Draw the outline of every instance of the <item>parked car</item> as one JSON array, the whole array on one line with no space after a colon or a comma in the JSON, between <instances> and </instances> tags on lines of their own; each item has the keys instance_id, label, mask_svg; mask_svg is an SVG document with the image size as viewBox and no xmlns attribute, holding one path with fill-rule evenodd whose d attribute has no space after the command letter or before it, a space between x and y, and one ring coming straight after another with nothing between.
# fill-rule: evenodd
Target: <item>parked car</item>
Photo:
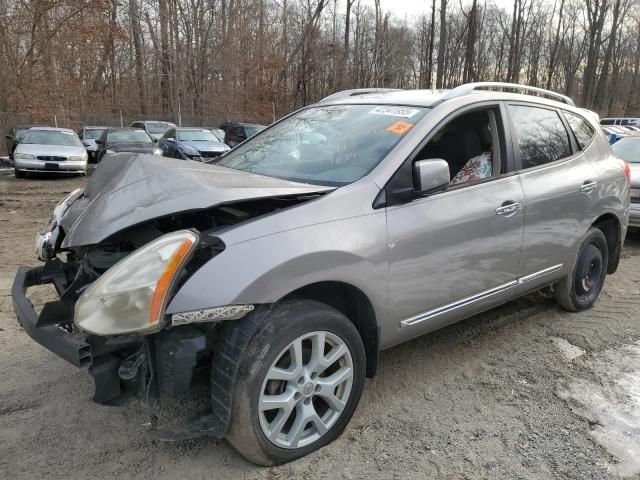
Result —
<instances>
[{"instance_id":1,"label":"parked car","mask_svg":"<svg viewBox=\"0 0 640 480\"><path fill-rule=\"evenodd\" d=\"M155 155L162 155L162 151L157 145L153 138L150 137L145 130L129 127L121 127L117 128L108 128L103 131L99 139L94 140L98 147L96 154L96 161L100 162L106 154L113 153L127 152L136 153L143 153Z\"/></svg>"},{"instance_id":2,"label":"parked car","mask_svg":"<svg viewBox=\"0 0 640 480\"><path fill-rule=\"evenodd\" d=\"M242 142L258 133L266 128L266 126L252 123L241 123L227 122L220 125L220 130L225 131L225 142L232 148Z\"/></svg>"},{"instance_id":3,"label":"parked car","mask_svg":"<svg viewBox=\"0 0 640 480\"><path fill-rule=\"evenodd\" d=\"M640 227L640 135L635 135L626 137L621 139L611 147L615 155L625 161L630 166L631 180L631 197L629 226L636 227Z\"/></svg>"},{"instance_id":4,"label":"parked car","mask_svg":"<svg viewBox=\"0 0 640 480\"><path fill-rule=\"evenodd\" d=\"M615 117L613 118L603 118L599 121L601 125L640 125L640 118L635 117Z\"/></svg>"},{"instance_id":5,"label":"parked car","mask_svg":"<svg viewBox=\"0 0 640 480\"><path fill-rule=\"evenodd\" d=\"M89 159L97 162L96 157L98 149L98 146L95 141L101 137L102 133L109 127L103 126L87 126L81 128L78 132L79 137L86 149L89 155Z\"/></svg>"},{"instance_id":6,"label":"parked car","mask_svg":"<svg viewBox=\"0 0 640 480\"><path fill-rule=\"evenodd\" d=\"M128 388L143 395L180 396L189 390L198 371L211 381L211 410L194 421L160 432L164 438L225 437L248 459L262 465L280 464L305 455L335 440L347 425L360 399L366 378L375 375L380 351L540 289L553 294L562 308L577 312L595 304L607 275L616 272L628 220L630 170L626 163L615 157L597 123L583 115L568 97L537 88L497 83L477 83L445 91L344 92L289 115L211 164L139 156L135 163L122 154L98 168L84 189L72 193L56 209L47 232L38 237L38 252L45 265L20 268L11 289L17 317L32 338L78 367L87 367L96 384L94 401L115 403ZM62 297L37 314L24 292L28 287L53 282Z\"/></svg>"},{"instance_id":7,"label":"parked car","mask_svg":"<svg viewBox=\"0 0 640 480\"><path fill-rule=\"evenodd\" d=\"M151 138L158 139L164 135L166 131L172 128L176 128L176 125L170 122L160 121L136 121L131 124L131 127L142 129L146 131Z\"/></svg>"},{"instance_id":8,"label":"parked car","mask_svg":"<svg viewBox=\"0 0 640 480\"><path fill-rule=\"evenodd\" d=\"M13 159L13 153L15 149L18 144L22 139L28 130L33 127L40 127L43 125L18 125L9 131L8 135L5 135L6 147L7 153L10 159Z\"/></svg>"},{"instance_id":9,"label":"parked car","mask_svg":"<svg viewBox=\"0 0 640 480\"><path fill-rule=\"evenodd\" d=\"M609 140L610 145L615 143L622 138L624 138L630 134L630 132L624 130L619 127L612 126L602 127L602 130Z\"/></svg>"},{"instance_id":10,"label":"parked car","mask_svg":"<svg viewBox=\"0 0 640 480\"><path fill-rule=\"evenodd\" d=\"M164 156L188 160L192 160L205 162L209 162L230 150L229 146L219 140L209 129L201 128L191 128L183 127L181 128L173 128L167 131L159 141L159 147L162 149Z\"/></svg>"},{"instance_id":11,"label":"parked car","mask_svg":"<svg viewBox=\"0 0 640 480\"><path fill-rule=\"evenodd\" d=\"M16 178L23 178L27 172L77 173L86 175L87 165L87 151L74 131L69 129L48 127L31 127L24 135L13 153L14 161L14 170Z\"/></svg>"},{"instance_id":12,"label":"parked car","mask_svg":"<svg viewBox=\"0 0 640 480\"><path fill-rule=\"evenodd\" d=\"M225 140L225 133L223 129L212 127L208 127L208 131L209 130L217 137L219 141L224 142Z\"/></svg>"}]
</instances>

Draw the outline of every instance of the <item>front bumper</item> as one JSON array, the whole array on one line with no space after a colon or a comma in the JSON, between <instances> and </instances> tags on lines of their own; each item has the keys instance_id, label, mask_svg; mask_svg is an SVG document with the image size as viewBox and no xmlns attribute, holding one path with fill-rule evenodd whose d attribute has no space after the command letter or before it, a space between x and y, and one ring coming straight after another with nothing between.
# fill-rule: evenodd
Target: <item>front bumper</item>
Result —
<instances>
[{"instance_id":1,"label":"front bumper","mask_svg":"<svg viewBox=\"0 0 640 480\"><path fill-rule=\"evenodd\" d=\"M57 324L67 324L72 322L72 318L64 318L64 313L62 308L54 306L61 302L51 302L47 304L40 315L36 311L33 305L27 297L26 292L29 287L53 283L58 290L62 288L59 277L54 271L47 271L47 265L32 268L24 267L19 268L12 287L12 296L14 308L18 321L28 335L38 343L57 355L79 368L91 367L93 363L91 346L84 335L61 328ZM60 321L55 324L48 323L52 314Z\"/></svg>"},{"instance_id":2,"label":"front bumper","mask_svg":"<svg viewBox=\"0 0 640 480\"><path fill-rule=\"evenodd\" d=\"M43 172L57 172L61 173L70 172L85 172L87 168L87 160L79 161L74 160L58 161L53 161L53 162L35 159L15 159L14 167L20 171Z\"/></svg>"},{"instance_id":3,"label":"front bumper","mask_svg":"<svg viewBox=\"0 0 640 480\"><path fill-rule=\"evenodd\" d=\"M115 403L126 392L141 394L149 385L149 372L155 372L155 383L152 395L181 397L189 390L199 364L207 353L206 333L190 325L181 326L148 337L149 346L145 352L143 338L135 335L106 337L85 334L74 327L73 319L73 305L62 300L47 303L39 314L27 296L28 288L38 285L53 284L60 295L65 299L67 286L63 265L59 260L53 259L38 267L22 267L18 269L11 291L15 313L19 323L33 340L78 368L87 368L95 383L94 401L98 403ZM136 364L137 357L143 360Z\"/></svg>"}]
</instances>

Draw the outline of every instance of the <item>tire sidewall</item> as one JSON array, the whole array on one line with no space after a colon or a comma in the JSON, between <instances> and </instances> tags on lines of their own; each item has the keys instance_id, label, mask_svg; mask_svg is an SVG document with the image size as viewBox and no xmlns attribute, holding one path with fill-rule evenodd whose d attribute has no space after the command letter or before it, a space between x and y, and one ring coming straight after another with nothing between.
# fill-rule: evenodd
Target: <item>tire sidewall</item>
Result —
<instances>
[{"instance_id":1,"label":"tire sidewall","mask_svg":"<svg viewBox=\"0 0 640 480\"><path fill-rule=\"evenodd\" d=\"M366 357L361 338L355 327L344 315L324 304L312 301L294 301L277 306L265 320L264 326L259 329L250 342L240 367L239 375L234 391L231 423L227 438L240 453L253 462L264 465L271 465L285 463L301 457L327 445L340 435L350 420L357 406L364 386ZM310 445L295 449L287 449L276 446L266 438L260 425L258 413L258 403L265 376L280 353L294 340L302 335L316 331L326 331L334 334L341 338L349 349L352 357L354 374L351 392L345 408L337 421L326 434Z\"/></svg>"},{"instance_id":2,"label":"tire sidewall","mask_svg":"<svg viewBox=\"0 0 640 480\"><path fill-rule=\"evenodd\" d=\"M573 269L571 275L571 299L576 310L583 310L591 308L598 298L602 290L607 273L608 259L608 247L606 238L600 229L591 228L583 240ZM602 268L599 280L591 294L586 298L579 297L576 291L577 273L586 250L591 245L595 245L600 251L602 258Z\"/></svg>"}]
</instances>

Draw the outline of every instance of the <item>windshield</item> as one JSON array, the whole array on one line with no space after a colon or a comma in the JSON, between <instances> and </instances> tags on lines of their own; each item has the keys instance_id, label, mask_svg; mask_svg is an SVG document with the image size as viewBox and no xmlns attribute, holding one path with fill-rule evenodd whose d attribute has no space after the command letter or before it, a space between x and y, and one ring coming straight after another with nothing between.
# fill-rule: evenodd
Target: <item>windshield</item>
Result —
<instances>
[{"instance_id":1,"label":"windshield","mask_svg":"<svg viewBox=\"0 0 640 480\"><path fill-rule=\"evenodd\" d=\"M16 138L19 140L21 140L29 129L31 127L27 127L25 128L16 128Z\"/></svg>"},{"instance_id":2,"label":"windshield","mask_svg":"<svg viewBox=\"0 0 640 480\"><path fill-rule=\"evenodd\" d=\"M314 107L303 110L281 121L251 140L242 144L223 157L218 163L222 166L289 180L322 185L343 185L356 181L371 171L415 124L427 113L428 109L409 107L364 105L339 105Z\"/></svg>"},{"instance_id":3,"label":"windshield","mask_svg":"<svg viewBox=\"0 0 640 480\"><path fill-rule=\"evenodd\" d=\"M627 137L621 139L611 146L616 156L624 160L629 163L640 163L640 137Z\"/></svg>"},{"instance_id":4,"label":"windshield","mask_svg":"<svg viewBox=\"0 0 640 480\"><path fill-rule=\"evenodd\" d=\"M44 130L29 130L24 136L21 143L26 144L54 145L59 146L77 146L81 148L82 144L76 134L72 132Z\"/></svg>"},{"instance_id":5,"label":"windshield","mask_svg":"<svg viewBox=\"0 0 640 480\"><path fill-rule=\"evenodd\" d=\"M167 122L145 122L145 125L148 131L153 134L163 134L172 127L176 126Z\"/></svg>"},{"instance_id":6,"label":"windshield","mask_svg":"<svg viewBox=\"0 0 640 480\"><path fill-rule=\"evenodd\" d=\"M150 137L145 131L141 130L122 130L120 131L115 131L108 133L107 138L107 144L112 144L142 143L147 144L153 143L153 141Z\"/></svg>"},{"instance_id":7,"label":"windshield","mask_svg":"<svg viewBox=\"0 0 640 480\"><path fill-rule=\"evenodd\" d=\"M217 142L218 140L216 136L210 131L205 129L200 130L179 130L177 134L178 140L185 141L190 141Z\"/></svg>"},{"instance_id":8,"label":"windshield","mask_svg":"<svg viewBox=\"0 0 640 480\"><path fill-rule=\"evenodd\" d=\"M103 133L104 129L85 129L83 134L83 138L86 140L91 139L91 140L98 139L101 135Z\"/></svg>"}]
</instances>

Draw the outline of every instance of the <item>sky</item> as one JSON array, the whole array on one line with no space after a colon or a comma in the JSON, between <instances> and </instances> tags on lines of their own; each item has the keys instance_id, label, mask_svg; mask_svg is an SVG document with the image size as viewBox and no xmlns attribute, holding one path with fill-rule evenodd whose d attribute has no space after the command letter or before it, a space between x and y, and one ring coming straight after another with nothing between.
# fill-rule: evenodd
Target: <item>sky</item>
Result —
<instances>
[{"instance_id":1,"label":"sky","mask_svg":"<svg viewBox=\"0 0 640 480\"><path fill-rule=\"evenodd\" d=\"M382 9L392 12L397 18L404 18L406 14L408 19L426 12L429 12L433 0L381 0ZM487 0L487 3L491 2L500 7L511 9L513 5L513 0ZM463 4L464 6L468 1L463 0ZM439 6L440 1L436 0L436 2Z\"/></svg>"}]
</instances>

